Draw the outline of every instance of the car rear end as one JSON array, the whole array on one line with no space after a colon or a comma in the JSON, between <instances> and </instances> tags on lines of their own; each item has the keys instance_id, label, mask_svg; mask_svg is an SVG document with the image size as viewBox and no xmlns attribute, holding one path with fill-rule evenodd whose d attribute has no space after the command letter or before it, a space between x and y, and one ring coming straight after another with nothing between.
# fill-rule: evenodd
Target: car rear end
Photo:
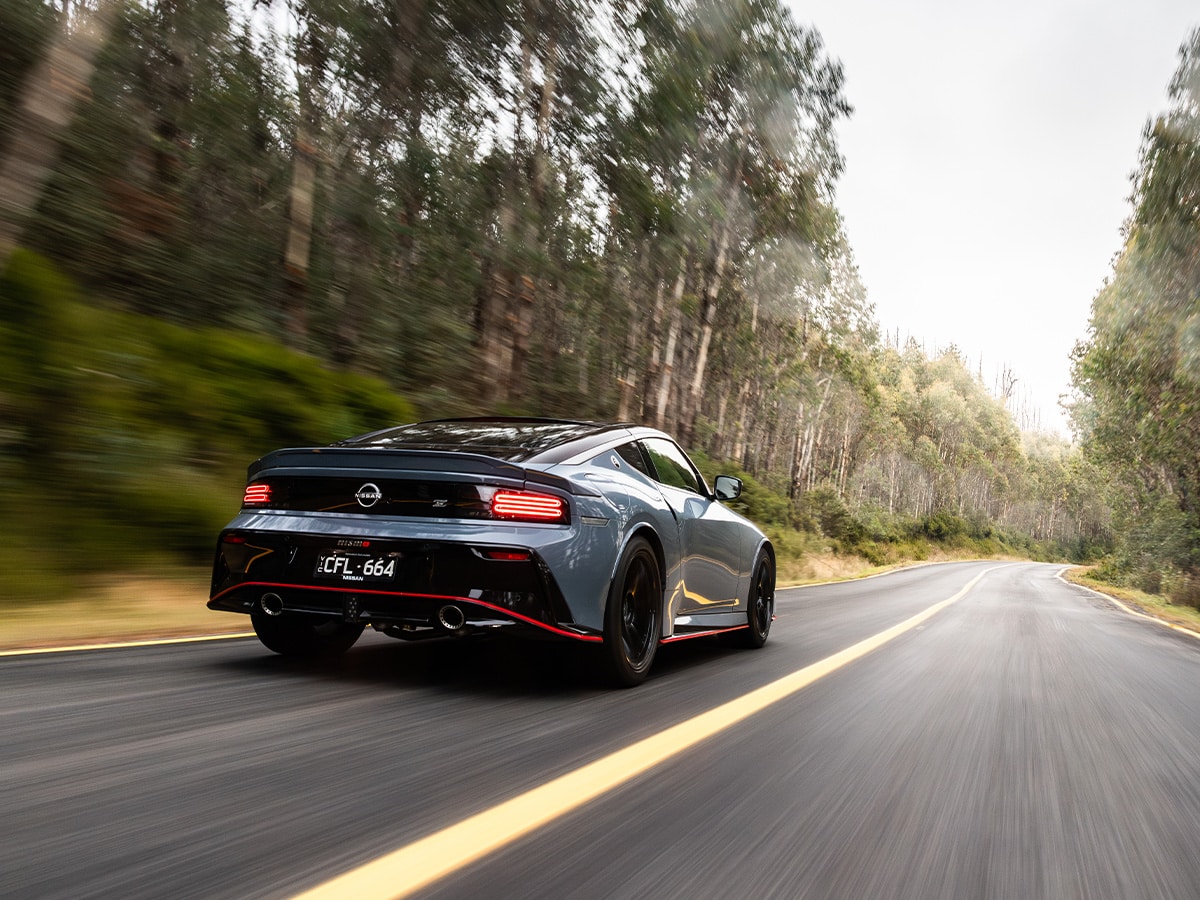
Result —
<instances>
[{"instance_id":1,"label":"car rear end","mask_svg":"<svg viewBox=\"0 0 1200 900\"><path fill-rule=\"evenodd\" d=\"M472 452L336 447L279 450L252 464L240 514L218 536L209 608L249 613L258 618L303 615L368 625L399 638L416 639L501 629L599 641L597 615L571 608L554 571L578 556L582 514L604 500L595 492L554 475Z\"/></svg>"}]
</instances>

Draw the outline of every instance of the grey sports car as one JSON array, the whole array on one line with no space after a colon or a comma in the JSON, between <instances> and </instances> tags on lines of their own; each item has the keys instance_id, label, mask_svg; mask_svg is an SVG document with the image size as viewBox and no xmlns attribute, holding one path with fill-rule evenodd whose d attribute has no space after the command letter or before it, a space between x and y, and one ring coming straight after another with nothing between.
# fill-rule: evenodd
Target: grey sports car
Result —
<instances>
[{"instance_id":1,"label":"grey sports car","mask_svg":"<svg viewBox=\"0 0 1200 900\"><path fill-rule=\"evenodd\" d=\"M219 534L209 608L248 613L263 645L281 654L311 656L343 652L367 627L407 641L485 632L549 636L595 645L605 671L617 684L634 685L646 678L659 644L711 634L752 649L765 644L774 615L775 560L772 545L756 526L724 505L742 492L740 479L720 474L711 490L684 452L665 434L645 427L543 419L479 418L430 421L390 428L325 446L277 450L250 464L241 513Z\"/></svg>"}]
</instances>

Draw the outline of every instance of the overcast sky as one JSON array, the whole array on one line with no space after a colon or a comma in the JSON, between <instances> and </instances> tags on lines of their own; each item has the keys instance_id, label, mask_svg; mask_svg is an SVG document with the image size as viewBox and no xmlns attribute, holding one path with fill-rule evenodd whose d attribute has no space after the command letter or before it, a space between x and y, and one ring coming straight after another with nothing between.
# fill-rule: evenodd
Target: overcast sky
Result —
<instances>
[{"instance_id":1,"label":"overcast sky","mask_svg":"<svg viewBox=\"0 0 1200 900\"><path fill-rule=\"evenodd\" d=\"M1130 181L1147 119L1165 109L1167 87L1179 61L1178 48L1200 21L1200 4L1193 0L1053 0L980 3L946 0L791 0L796 20L821 32L829 55L845 65L845 95L856 111L837 131L847 168L838 185L838 202L861 274L883 330L919 339L931 354L953 342L992 387L1005 364L1019 377L1018 391L1041 411L1042 427L1070 435L1057 400L1069 387L1069 355L1076 341L1085 337L1091 300L1100 289L1121 246L1121 227L1129 211Z\"/></svg>"}]
</instances>

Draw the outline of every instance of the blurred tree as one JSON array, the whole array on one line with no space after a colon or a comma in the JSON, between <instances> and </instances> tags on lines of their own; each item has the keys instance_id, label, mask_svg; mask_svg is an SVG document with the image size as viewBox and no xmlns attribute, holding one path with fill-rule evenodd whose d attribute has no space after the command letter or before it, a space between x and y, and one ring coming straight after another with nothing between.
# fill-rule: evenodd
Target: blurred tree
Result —
<instances>
[{"instance_id":1,"label":"blurred tree","mask_svg":"<svg viewBox=\"0 0 1200 900\"><path fill-rule=\"evenodd\" d=\"M381 375L432 415L505 411L656 423L717 459L731 459L850 541L871 533L895 540L908 526L947 537L988 530L984 518L1058 541L1103 534L1100 512L1086 502L1091 481L1071 455L1023 447L1011 419L954 351L928 357L920 347L880 347L873 312L836 209L833 188L841 169L833 125L848 113L840 65L828 58L817 32L799 27L781 0L289 0L282 4L142 0L122 5L90 79L91 100L59 134L61 151L21 240L77 281L85 304L247 334L268 355L281 339L315 358L307 363L247 366L278 415L313 428L293 404L331 405L318 386L319 360L355 375ZM28 371L46 387L82 388L69 403L33 403L34 384L0 390L0 412L22 423L0 432L0 449L71 432L65 418L86 419L85 385L51 355ZM11 0L0 12L19 38L0 33L0 152L11 146L21 94L12 86L34 69L38 40L51 41L56 18L36 0ZM188 375L151 398L170 428L212 428L197 409L216 401ZM136 385L157 352L133 335L101 354L96 368ZM38 292L16 291L0 330L7 347L49 314L15 307ZM1175 222L1184 196L1147 176L1145 209ZM1186 186L1188 144L1168 144L1153 165ZM1187 248L1186 231L1141 230L1139 240ZM165 425L162 447L205 453ZM139 401L133 392L95 391L115 408ZM175 351L199 354L204 342L170 339ZM304 391L274 393L275 382L297 380ZM233 428L259 427L239 415Z\"/></svg>"},{"instance_id":2,"label":"blurred tree","mask_svg":"<svg viewBox=\"0 0 1200 900\"><path fill-rule=\"evenodd\" d=\"M570 225L570 215L555 216L552 205L568 182L560 165L580 161L595 123L599 93L596 38L587 24L586 6L574 0L522 0L511 7L510 38L505 54L509 64L497 98L512 127L506 142L501 133L488 163L496 177L494 205L489 208L475 321L483 400L489 404L520 402L529 393L528 374L535 317L553 321L557 316L553 290L555 262L550 256L551 229Z\"/></svg>"},{"instance_id":3,"label":"blurred tree","mask_svg":"<svg viewBox=\"0 0 1200 900\"><path fill-rule=\"evenodd\" d=\"M40 0L13 0L0 6L0 153L5 153L14 120L20 109L28 79L35 65L45 58L47 44L55 33L57 19L52 9Z\"/></svg>"},{"instance_id":4,"label":"blurred tree","mask_svg":"<svg viewBox=\"0 0 1200 900\"><path fill-rule=\"evenodd\" d=\"M1072 415L1092 457L1122 484L1118 531L1127 550L1160 521L1174 537L1162 543L1157 560L1139 552L1129 554L1134 572L1168 578L1175 572L1192 584L1200 577L1200 371L1200 30L1194 31L1181 50L1181 62L1168 90L1169 110L1147 126L1134 183L1134 210L1127 229L1126 243L1111 280L1093 301L1089 338L1075 349L1073 379L1079 398Z\"/></svg>"},{"instance_id":5,"label":"blurred tree","mask_svg":"<svg viewBox=\"0 0 1200 900\"><path fill-rule=\"evenodd\" d=\"M60 135L69 123L77 101L87 93L96 56L107 40L118 11L119 0L99 0L94 9L78 8L73 17L64 10L49 48L27 74L18 99L8 88L13 113L0 160L0 272L3 272L56 161ZM25 10L24 23L31 23L30 31L36 33L37 13Z\"/></svg>"},{"instance_id":6,"label":"blurred tree","mask_svg":"<svg viewBox=\"0 0 1200 900\"><path fill-rule=\"evenodd\" d=\"M298 107L292 144L291 181L287 204L288 216L286 244L283 253L283 316L284 334L289 344L300 349L307 349L309 335L311 263L318 169L325 139L324 129L331 59L344 7L340 3L317 0L288 0L289 9L296 23L293 50Z\"/></svg>"},{"instance_id":7,"label":"blurred tree","mask_svg":"<svg viewBox=\"0 0 1200 900\"><path fill-rule=\"evenodd\" d=\"M705 404L717 420L737 380L721 372L721 389L710 390L710 364L740 320L751 319L750 332L758 330L757 312L749 309L743 271L770 269L766 256L787 255L790 283L780 291L799 292L821 267L796 268L795 259L820 259L819 245L830 242L836 232L826 206L840 163L833 141L832 122L849 111L840 94L841 69L824 58L819 35L801 30L777 2L649 4L625 28L645 54L638 89L612 105L617 121L600 169L615 202L609 225L640 251L640 264L629 268L632 292L645 298L631 309L632 322L647 339L644 365L630 365L620 374L626 408L636 395L643 418L694 439Z\"/></svg>"}]
</instances>

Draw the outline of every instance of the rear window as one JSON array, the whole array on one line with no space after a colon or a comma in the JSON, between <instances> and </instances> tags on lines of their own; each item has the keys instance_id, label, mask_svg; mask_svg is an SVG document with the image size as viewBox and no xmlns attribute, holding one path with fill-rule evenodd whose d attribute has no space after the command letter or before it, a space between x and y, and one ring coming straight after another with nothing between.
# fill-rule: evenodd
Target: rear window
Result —
<instances>
[{"instance_id":1,"label":"rear window","mask_svg":"<svg viewBox=\"0 0 1200 900\"><path fill-rule=\"evenodd\" d=\"M597 432L596 424L570 422L540 421L443 420L404 425L338 442L338 446L357 447L372 447L476 453L516 463L523 462L553 447Z\"/></svg>"},{"instance_id":2,"label":"rear window","mask_svg":"<svg viewBox=\"0 0 1200 900\"><path fill-rule=\"evenodd\" d=\"M616 453L628 464L648 477L654 478L654 474L650 470L638 444L631 442L616 448Z\"/></svg>"}]
</instances>

